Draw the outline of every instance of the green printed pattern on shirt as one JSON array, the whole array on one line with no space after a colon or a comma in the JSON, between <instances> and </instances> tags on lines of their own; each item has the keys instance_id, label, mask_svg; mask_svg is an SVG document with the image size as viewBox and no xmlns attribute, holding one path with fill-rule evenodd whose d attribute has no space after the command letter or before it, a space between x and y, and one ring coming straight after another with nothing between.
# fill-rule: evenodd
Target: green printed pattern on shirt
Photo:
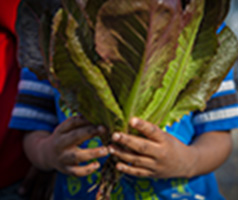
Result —
<instances>
[{"instance_id":1,"label":"green printed pattern on shirt","mask_svg":"<svg viewBox=\"0 0 238 200\"><path fill-rule=\"evenodd\" d=\"M176 179L172 181L171 180L172 187L175 188L176 188L176 189L179 194L183 194L187 193L186 189L187 183L188 185L188 180L186 179Z\"/></svg>"},{"instance_id":2,"label":"green printed pattern on shirt","mask_svg":"<svg viewBox=\"0 0 238 200\"><path fill-rule=\"evenodd\" d=\"M149 180L140 180L136 181L136 184L134 190L135 188L135 200L159 200L159 197L158 199L156 192L155 194L154 188L151 184Z\"/></svg>"},{"instance_id":3,"label":"green printed pattern on shirt","mask_svg":"<svg viewBox=\"0 0 238 200\"><path fill-rule=\"evenodd\" d=\"M124 200L125 198L124 197L123 188L121 184L117 184L115 188L111 194L111 200Z\"/></svg>"},{"instance_id":4,"label":"green printed pattern on shirt","mask_svg":"<svg viewBox=\"0 0 238 200\"><path fill-rule=\"evenodd\" d=\"M69 192L71 196L73 196L77 194L81 189L81 184L82 186L80 179L76 177L72 176L68 176L67 179L68 192Z\"/></svg>"}]
</instances>

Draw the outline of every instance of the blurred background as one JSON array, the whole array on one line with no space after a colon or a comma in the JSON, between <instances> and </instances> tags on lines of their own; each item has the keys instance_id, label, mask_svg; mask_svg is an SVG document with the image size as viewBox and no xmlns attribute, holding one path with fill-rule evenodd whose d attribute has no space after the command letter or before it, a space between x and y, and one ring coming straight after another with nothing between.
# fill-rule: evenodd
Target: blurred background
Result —
<instances>
[{"instance_id":1,"label":"blurred background","mask_svg":"<svg viewBox=\"0 0 238 200\"><path fill-rule=\"evenodd\" d=\"M236 34L238 38L238 0L232 0L231 3L230 7L230 11L226 19L226 22L232 29Z\"/></svg>"},{"instance_id":2,"label":"blurred background","mask_svg":"<svg viewBox=\"0 0 238 200\"><path fill-rule=\"evenodd\" d=\"M216 175L218 180L219 187L221 192L227 200L238 200L238 129L232 131L233 145L233 151L230 157L225 164L216 171ZM232 0L229 14L228 15L226 21L227 25L231 28L238 38L238 0ZM235 65L235 78L237 90L238 90L238 60Z\"/></svg>"}]
</instances>

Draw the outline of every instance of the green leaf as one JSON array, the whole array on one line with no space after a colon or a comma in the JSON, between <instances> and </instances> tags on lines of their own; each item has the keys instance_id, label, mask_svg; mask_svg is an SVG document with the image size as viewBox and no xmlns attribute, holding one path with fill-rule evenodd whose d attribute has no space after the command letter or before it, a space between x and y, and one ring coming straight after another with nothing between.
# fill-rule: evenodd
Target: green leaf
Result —
<instances>
[{"instance_id":1,"label":"green leaf","mask_svg":"<svg viewBox=\"0 0 238 200\"><path fill-rule=\"evenodd\" d=\"M87 3L85 4L85 8L84 8L87 14L93 25L93 27L95 27L97 15L99 10L101 7L107 0L87 0Z\"/></svg>"},{"instance_id":2,"label":"green leaf","mask_svg":"<svg viewBox=\"0 0 238 200\"><path fill-rule=\"evenodd\" d=\"M117 127L121 128L123 124L123 115L116 102L107 83L99 69L92 63L84 52L77 36L77 32L78 24L71 15L61 9L55 17L52 37L51 50L52 63L50 71L55 77L55 85L61 92L63 97L72 109L82 114L91 122L95 124L101 124L106 125L110 131L114 131Z\"/></svg>"},{"instance_id":3,"label":"green leaf","mask_svg":"<svg viewBox=\"0 0 238 200\"><path fill-rule=\"evenodd\" d=\"M149 1L139 0L109 0L99 10L96 27L96 48L99 55L103 58L106 63L107 72L105 75L121 108L122 108L127 122L130 117L134 115L144 108L150 101L156 88L160 87L162 78L167 70L168 64L175 56L175 51L177 44L178 38L182 25L182 9L179 0L167 1L161 1L153 0Z\"/></svg>"},{"instance_id":4,"label":"green leaf","mask_svg":"<svg viewBox=\"0 0 238 200\"><path fill-rule=\"evenodd\" d=\"M50 58L50 54L49 50L50 48L51 32L52 20L54 16L49 10L46 10L42 16L40 20L39 34L39 38L41 53L43 55L44 65L44 69L42 69L42 71L47 73L47 77L46 75L45 79L49 78L48 79L52 81L55 80L49 72ZM39 74L37 73L36 73L38 77L39 79ZM36 70L39 71L39 69Z\"/></svg>"},{"instance_id":5,"label":"green leaf","mask_svg":"<svg viewBox=\"0 0 238 200\"><path fill-rule=\"evenodd\" d=\"M63 7L66 12L72 16L77 21L78 25L77 35L80 42L84 51L91 60L91 61L95 63L99 58L95 50L94 37L94 30L92 28L92 24L88 17L88 16L85 10L84 11L84 6L86 6L88 2L89 1L83 0L85 1L67 0L62 0Z\"/></svg>"},{"instance_id":6,"label":"green leaf","mask_svg":"<svg viewBox=\"0 0 238 200\"><path fill-rule=\"evenodd\" d=\"M224 20L222 13L226 13L229 8L225 6L221 6L225 0L209 0L211 1L206 1L204 10L204 14L202 22L199 29L192 53L189 59L188 69L184 75L184 82L189 85L192 79L199 79L202 72L206 70L208 65L215 55L216 55L218 46L219 46L216 32L217 28L217 24ZM186 109L182 110L180 106L180 114L177 110L173 114L173 108L167 113L165 118L160 125L164 126L167 124L171 124L175 121L177 121L185 114L186 114L195 109ZM174 106L179 107L180 94L179 94L176 101ZM186 108L190 108L194 107L187 102ZM202 109L204 106L207 98L205 98L203 103L200 108ZM200 109L197 106L196 109ZM222 77L225 76L221 74ZM184 91L187 92L187 90ZM182 94L183 96L183 91Z\"/></svg>"},{"instance_id":7,"label":"green leaf","mask_svg":"<svg viewBox=\"0 0 238 200\"><path fill-rule=\"evenodd\" d=\"M184 89L188 81L186 77L190 70L189 67L189 62L191 54L195 41L196 37L203 15L204 1L196 1L194 0L188 5L184 14L184 28L179 38L179 44L176 50L176 58L169 64L169 68L165 75L162 83L162 87L157 90L152 101L141 116L142 118L150 121L154 123L160 124L164 118L170 110L174 103L180 91Z\"/></svg>"},{"instance_id":8,"label":"green leaf","mask_svg":"<svg viewBox=\"0 0 238 200\"><path fill-rule=\"evenodd\" d=\"M232 66L233 66L234 62L238 56L238 42L234 34L226 27L218 37L220 46L219 47L217 53L206 67L205 70L200 73L197 78L192 81L186 89L180 96L178 102L173 109L169 114L168 119L164 120L167 122L173 122L174 119L178 119L178 116L182 116L188 112L200 109L201 110L205 108L207 102L215 91L217 90L221 82L224 78Z\"/></svg>"},{"instance_id":9,"label":"green leaf","mask_svg":"<svg viewBox=\"0 0 238 200\"><path fill-rule=\"evenodd\" d=\"M229 29L225 29L217 38L215 31L227 13L229 5L227 0L141 0L63 0L63 8L55 15L52 35L50 43L49 76L53 84L57 88L68 105L73 111L80 112L93 124L104 124L110 131L101 138L104 144L108 144L114 131L123 131L132 134L138 134L128 129L128 120L135 115L153 123L157 123L161 127L173 122L189 112L204 107L206 101L215 91L236 58L238 49L238 43ZM118 175L113 171L107 170L118 161L111 158L105 166L105 173L101 182L99 196L103 199L108 198L115 183L108 182L114 178L116 183ZM45 55L47 55L47 46L49 42L45 40ZM46 32L46 38L50 35Z\"/></svg>"}]
</instances>

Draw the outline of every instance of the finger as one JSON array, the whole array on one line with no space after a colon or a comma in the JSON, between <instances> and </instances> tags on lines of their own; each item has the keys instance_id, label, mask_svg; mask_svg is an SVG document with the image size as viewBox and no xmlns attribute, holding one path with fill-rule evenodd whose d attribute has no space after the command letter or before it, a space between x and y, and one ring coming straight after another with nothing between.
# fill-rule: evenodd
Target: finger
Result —
<instances>
[{"instance_id":1,"label":"finger","mask_svg":"<svg viewBox=\"0 0 238 200\"><path fill-rule=\"evenodd\" d=\"M140 119L135 117L133 117L130 121L130 123L131 127L137 130L148 138L154 141L160 142L164 137L164 132L157 126L151 123Z\"/></svg>"},{"instance_id":2,"label":"finger","mask_svg":"<svg viewBox=\"0 0 238 200\"><path fill-rule=\"evenodd\" d=\"M72 151L71 151L64 153L60 159L60 162L65 165L77 165L81 162L83 162L90 161L90 160L99 158L107 156L109 152L107 147L99 147L98 148L90 149L79 149Z\"/></svg>"},{"instance_id":3,"label":"finger","mask_svg":"<svg viewBox=\"0 0 238 200\"><path fill-rule=\"evenodd\" d=\"M121 159L123 161L127 163L129 163L133 165L133 166L146 168L148 169L152 169L153 171L155 165L155 161L153 159L143 156L134 154L130 152L117 148L113 146L109 146L109 152L114 155Z\"/></svg>"},{"instance_id":4,"label":"finger","mask_svg":"<svg viewBox=\"0 0 238 200\"><path fill-rule=\"evenodd\" d=\"M83 166L67 166L66 169L66 174L78 177L81 177L86 176L91 174L100 167L100 164L97 162L96 162Z\"/></svg>"},{"instance_id":5,"label":"finger","mask_svg":"<svg viewBox=\"0 0 238 200\"><path fill-rule=\"evenodd\" d=\"M158 155L157 148L157 144L154 142L150 141L147 139L132 135L130 135L122 133L114 133L112 137L112 139L113 141L121 144L140 154L152 157L156 157L157 153Z\"/></svg>"},{"instance_id":6,"label":"finger","mask_svg":"<svg viewBox=\"0 0 238 200\"><path fill-rule=\"evenodd\" d=\"M97 127L91 126L84 126L86 127L81 127L70 131L68 134L64 134L60 140L61 145L62 147L66 147L75 145L79 145L83 143L83 142L96 136L101 134L105 133L105 129L101 126Z\"/></svg>"},{"instance_id":7,"label":"finger","mask_svg":"<svg viewBox=\"0 0 238 200\"><path fill-rule=\"evenodd\" d=\"M117 170L118 170L126 174L133 175L131 176L144 177L150 177L152 178L154 173L150 170L139 167L131 166L128 165L120 162L116 166Z\"/></svg>"},{"instance_id":8,"label":"finger","mask_svg":"<svg viewBox=\"0 0 238 200\"><path fill-rule=\"evenodd\" d=\"M59 125L55 130L55 132L59 133L63 134L61 133L66 133L76 128L84 126L91 124L81 116L74 116L76 117L71 117L66 120Z\"/></svg>"}]
</instances>

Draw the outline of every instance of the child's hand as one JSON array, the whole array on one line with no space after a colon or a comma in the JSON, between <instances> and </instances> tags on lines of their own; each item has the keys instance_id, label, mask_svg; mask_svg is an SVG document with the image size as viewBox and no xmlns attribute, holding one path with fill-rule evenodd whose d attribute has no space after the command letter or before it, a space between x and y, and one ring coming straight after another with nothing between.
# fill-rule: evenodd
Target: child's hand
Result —
<instances>
[{"instance_id":1,"label":"child's hand","mask_svg":"<svg viewBox=\"0 0 238 200\"><path fill-rule=\"evenodd\" d=\"M191 167L196 158L193 153L196 153L194 149L190 149L190 148L179 141L174 137L160 130L157 126L145 121L141 120L137 118L133 118L130 122L131 127L137 129L141 133L146 136L146 138L130 135L122 133L114 133L112 139L113 141L118 143L128 148L133 151L127 151L123 150L118 147L114 146L109 146L109 152L119 158L126 163L121 162L117 163L116 167L118 170L131 175L142 177L162 178L181 177L185 177L189 176Z\"/></svg>"},{"instance_id":2,"label":"child's hand","mask_svg":"<svg viewBox=\"0 0 238 200\"><path fill-rule=\"evenodd\" d=\"M45 152L48 153L47 158L49 165L59 171L65 174L77 176L86 176L90 174L100 167L99 162L94 162L90 164L83 166L78 166L79 163L106 156L108 153L107 147L100 147L93 149L81 149L77 146L83 143L83 142L96 136L104 133L105 129L102 127L96 127L91 125L84 119L80 117L73 117L68 119L57 127L53 133L47 141L47 148Z\"/></svg>"}]
</instances>

